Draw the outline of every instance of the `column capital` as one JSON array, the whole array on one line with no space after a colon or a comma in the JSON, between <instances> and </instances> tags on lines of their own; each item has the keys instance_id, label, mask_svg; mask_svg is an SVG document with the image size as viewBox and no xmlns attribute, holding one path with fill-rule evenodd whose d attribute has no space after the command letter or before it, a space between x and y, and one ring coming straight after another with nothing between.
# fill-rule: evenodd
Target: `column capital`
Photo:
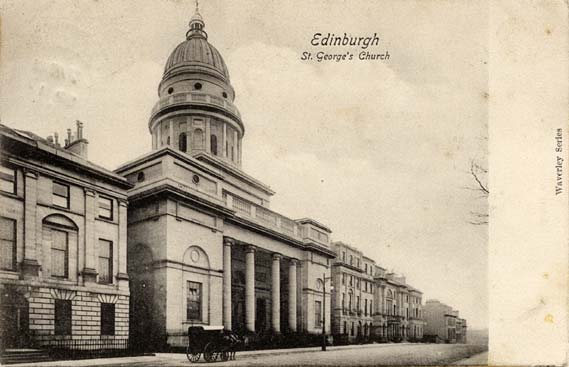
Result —
<instances>
[{"instance_id":1,"label":"column capital","mask_svg":"<svg viewBox=\"0 0 569 367\"><path fill-rule=\"evenodd\" d=\"M230 237L223 237L223 244L226 246L231 246L235 245L236 241L236 240Z\"/></svg>"},{"instance_id":2,"label":"column capital","mask_svg":"<svg viewBox=\"0 0 569 367\"><path fill-rule=\"evenodd\" d=\"M252 253L256 252L257 247L253 245L246 245L245 248L246 253Z\"/></svg>"},{"instance_id":3,"label":"column capital","mask_svg":"<svg viewBox=\"0 0 569 367\"><path fill-rule=\"evenodd\" d=\"M84 188L84 192L86 196L94 197L95 195L95 191L91 189L87 188Z\"/></svg>"},{"instance_id":4,"label":"column capital","mask_svg":"<svg viewBox=\"0 0 569 367\"><path fill-rule=\"evenodd\" d=\"M272 256L272 260L275 261L279 261L281 260L283 256L281 254L277 253L273 253Z\"/></svg>"},{"instance_id":5,"label":"column capital","mask_svg":"<svg viewBox=\"0 0 569 367\"><path fill-rule=\"evenodd\" d=\"M120 207L121 206L127 208L128 206L128 201L123 199L118 199L118 203Z\"/></svg>"},{"instance_id":6,"label":"column capital","mask_svg":"<svg viewBox=\"0 0 569 367\"><path fill-rule=\"evenodd\" d=\"M24 171L25 177L28 178L37 179L39 175L38 172L27 168Z\"/></svg>"},{"instance_id":7,"label":"column capital","mask_svg":"<svg viewBox=\"0 0 569 367\"><path fill-rule=\"evenodd\" d=\"M296 266L297 266L301 263L300 262L299 260L295 258L291 258L290 260L290 264Z\"/></svg>"}]
</instances>

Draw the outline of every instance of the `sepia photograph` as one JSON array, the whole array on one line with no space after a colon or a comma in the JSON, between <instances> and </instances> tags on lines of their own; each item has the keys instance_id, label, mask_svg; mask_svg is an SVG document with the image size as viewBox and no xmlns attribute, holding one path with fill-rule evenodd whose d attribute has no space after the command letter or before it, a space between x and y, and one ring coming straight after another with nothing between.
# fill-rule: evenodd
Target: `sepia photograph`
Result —
<instances>
[{"instance_id":1,"label":"sepia photograph","mask_svg":"<svg viewBox=\"0 0 569 367\"><path fill-rule=\"evenodd\" d=\"M488 365L489 331L489 195L489 7L485 1L238 1L217 0L101 1L0 1L1 10L0 65L0 363L26 366L189 366L193 364L248 366Z\"/></svg>"}]
</instances>

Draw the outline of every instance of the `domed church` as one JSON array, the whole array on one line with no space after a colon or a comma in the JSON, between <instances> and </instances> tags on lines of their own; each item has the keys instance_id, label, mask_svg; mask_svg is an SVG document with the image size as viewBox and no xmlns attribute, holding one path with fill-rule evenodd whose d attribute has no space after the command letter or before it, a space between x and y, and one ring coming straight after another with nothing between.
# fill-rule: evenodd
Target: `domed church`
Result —
<instances>
[{"instance_id":1,"label":"domed church","mask_svg":"<svg viewBox=\"0 0 569 367\"><path fill-rule=\"evenodd\" d=\"M330 330L330 283L324 284L330 276L331 261L335 255L330 246L331 229L311 218L291 219L270 209L271 196L275 194L270 187L241 170L242 144L245 127L238 109L234 104L235 94L227 67L220 53L208 40L204 21L196 8L185 38L168 57L158 89L158 100L151 113L148 126L152 139L152 151L118 168L115 172L125 177L134 187L128 191L128 271L131 281L131 313L130 320L131 342L140 346L185 346L188 327L194 325L221 325L239 334L322 333L324 319L326 333Z\"/></svg>"}]
</instances>

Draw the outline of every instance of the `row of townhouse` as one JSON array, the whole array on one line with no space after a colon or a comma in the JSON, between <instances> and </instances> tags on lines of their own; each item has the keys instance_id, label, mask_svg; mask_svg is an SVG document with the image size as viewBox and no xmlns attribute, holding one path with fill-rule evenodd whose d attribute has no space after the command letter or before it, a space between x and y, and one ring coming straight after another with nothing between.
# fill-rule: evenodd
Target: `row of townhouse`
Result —
<instances>
[{"instance_id":1,"label":"row of townhouse","mask_svg":"<svg viewBox=\"0 0 569 367\"><path fill-rule=\"evenodd\" d=\"M126 259L127 241L127 189L131 187L125 178L87 161L87 141L82 135L82 124L78 121L76 134L69 131L63 147L56 136L44 139L32 133L13 129L0 124L0 307L0 349L54 345L62 347L87 340L93 348L125 348L129 333L129 284Z\"/></svg>"},{"instance_id":2,"label":"row of townhouse","mask_svg":"<svg viewBox=\"0 0 569 367\"><path fill-rule=\"evenodd\" d=\"M426 323L425 334L425 338L429 341L437 343L467 343L467 320L459 317L459 311L450 306L443 303L438 300L427 300L424 309L424 315Z\"/></svg>"},{"instance_id":3,"label":"row of townhouse","mask_svg":"<svg viewBox=\"0 0 569 367\"><path fill-rule=\"evenodd\" d=\"M332 333L339 337L345 336L349 342L366 340L389 341L422 341L425 324L422 309L422 292L407 284L404 277L388 272L372 259L366 256L358 249L342 242L336 242L332 245L336 255L331 271L333 288L332 293Z\"/></svg>"}]
</instances>

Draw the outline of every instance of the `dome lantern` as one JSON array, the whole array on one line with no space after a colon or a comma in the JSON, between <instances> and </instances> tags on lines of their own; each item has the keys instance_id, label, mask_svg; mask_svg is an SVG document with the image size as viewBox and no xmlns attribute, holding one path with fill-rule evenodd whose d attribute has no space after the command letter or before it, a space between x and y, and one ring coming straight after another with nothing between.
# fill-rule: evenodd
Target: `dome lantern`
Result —
<instances>
[{"instance_id":1,"label":"dome lantern","mask_svg":"<svg viewBox=\"0 0 569 367\"><path fill-rule=\"evenodd\" d=\"M207 41L207 34L204 30L205 24L201 15L199 12L199 4L197 0L196 1L196 5L195 12L191 19L190 18L189 27L190 28L186 34L186 39L188 40L194 37L204 37Z\"/></svg>"}]
</instances>

